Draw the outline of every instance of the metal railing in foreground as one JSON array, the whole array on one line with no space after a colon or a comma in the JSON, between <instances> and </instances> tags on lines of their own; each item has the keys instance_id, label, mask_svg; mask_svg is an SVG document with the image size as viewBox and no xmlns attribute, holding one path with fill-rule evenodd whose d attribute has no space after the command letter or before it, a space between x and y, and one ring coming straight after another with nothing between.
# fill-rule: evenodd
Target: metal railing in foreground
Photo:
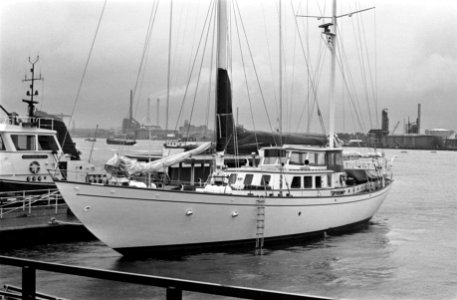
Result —
<instances>
[{"instance_id":1,"label":"metal railing in foreground","mask_svg":"<svg viewBox=\"0 0 457 300\"><path fill-rule=\"evenodd\" d=\"M15 192L0 192L0 219L11 215L15 217L22 212L26 212L30 215L32 212L45 207L49 208L52 206L56 215L59 211L59 207L66 207L62 197L57 189L44 189L42 190L34 190Z\"/></svg>"},{"instance_id":2,"label":"metal railing in foreground","mask_svg":"<svg viewBox=\"0 0 457 300\"><path fill-rule=\"evenodd\" d=\"M22 299L35 299L36 293L36 270L39 270L85 277L151 286L161 287L166 289L166 299L172 300L183 299L183 291L246 299L280 299L287 300L298 299L302 300L307 299L331 299L322 297L258 289L252 288L233 286L204 282L179 279L115 271L52 263L4 256L0 256L0 264L22 267Z\"/></svg>"}]
</instances>

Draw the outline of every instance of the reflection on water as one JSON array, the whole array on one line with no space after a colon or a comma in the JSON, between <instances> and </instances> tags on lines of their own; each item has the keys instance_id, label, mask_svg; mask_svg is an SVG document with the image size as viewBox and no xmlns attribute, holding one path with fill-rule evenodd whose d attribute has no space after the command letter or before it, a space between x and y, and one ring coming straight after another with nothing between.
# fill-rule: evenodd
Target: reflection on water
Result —
<instances>
[{"instance_id":1,"label":"reflection on water","mask_svg":"<svg viewBox=\"0 0 457 300\"><path fill-rule=\"evenodd\" d=\"M395 165L395 183L387 200L367 227L349 234L326 237L308 244L301 244L278 248L266 248L263 256L255 256L253 251L222 253L204 253L180 257L133 260L124 258L98 241L38 246L8 251L2 254L68 264L201 281L302 293L349 299L457 299L457 200L457 185L449 183L449 178L455 177L457 169L457 152L439 152L434 154L424 151L409 151L406 155L392 149L388 155L398 155ZM72 299L164 299L164 291L160 289L39 272L38 290ZM20 269L0 266L0 282L20 285ZM188 299L212 299L212 297L192 293Z\"/></svg>"}]
</instances>

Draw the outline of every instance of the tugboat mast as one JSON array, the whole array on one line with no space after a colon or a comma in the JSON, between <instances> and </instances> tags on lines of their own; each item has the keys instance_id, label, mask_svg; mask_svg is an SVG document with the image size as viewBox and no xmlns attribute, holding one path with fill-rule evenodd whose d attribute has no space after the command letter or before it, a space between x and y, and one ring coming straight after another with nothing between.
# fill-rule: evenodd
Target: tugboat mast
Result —
<instances>
[{"instance_id":1,"label":"tugboat mast","mask_svg":"<svg viewBox=\"0 0 457 300\"><path fill-rule=\"evenodd\" d=\"M31 78L27 78L27 74L22 82L26 82L31 81L30 87L29 85L30 90L28 90L26 94L31 99L23 99L22 101L26 103L28 103L28 117L32 119L35 115L35 104L39 103L37 102L39 101L34 100L34 96L38 96L38 92L39 91L35 90L34 84L36 80L42 80L45 78L42 78L41 73L40 73L39 77L35 78L35 65L38 61L39 60L39 56L38 55L34 61L33 62L29 56L29 61L32 66L30 70L31 74Z\"/></svg>"}]
</instances>

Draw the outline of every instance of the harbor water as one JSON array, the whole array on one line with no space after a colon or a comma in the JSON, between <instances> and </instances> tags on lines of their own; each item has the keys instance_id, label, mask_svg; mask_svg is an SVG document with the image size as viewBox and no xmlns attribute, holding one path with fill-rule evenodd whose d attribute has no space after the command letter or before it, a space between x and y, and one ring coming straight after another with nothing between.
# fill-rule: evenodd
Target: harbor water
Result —
<instances>
[{"instance_id":1,"label":"harbor water","mask_svg":"<svg viewBox=\"0 0 457 300\"><path fill-rule=\"evenodd\" d=\"M235 253L206 253L170 258L126 259L100 242L94 241L38 245L31 247L9 250L0 243L0 255L5 255L59 263L217 283L323 296L341 299L457 299L457 152L446 151L386 150L385 154L390 157L394 157L394 185L386 201L367 227L352 233L336 236L327 236L307 244L295 244L281 248L269 249L267 243L264 255L256 256L254 250ZM37 290L46 293L69 299L165 299L164 289L37 271ZM160 142L139 141L136 146L123 146L107 145L104 139L98 139L94 146L92 161L100 165L117 152L145 153L151 149L156 152L161 146ZM0 284L21 285L21 272L19 268L0 265ZM76 138L77 145L87 159L91 153L92 143ZM215 296L184 292L184 299L211 299Z\"/></svg>"}]
</instances>

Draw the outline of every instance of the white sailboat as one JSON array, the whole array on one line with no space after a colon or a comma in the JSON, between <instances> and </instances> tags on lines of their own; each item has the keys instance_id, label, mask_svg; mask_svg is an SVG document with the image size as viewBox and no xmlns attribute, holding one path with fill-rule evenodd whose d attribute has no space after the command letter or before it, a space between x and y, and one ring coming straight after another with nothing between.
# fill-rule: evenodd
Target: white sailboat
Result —
<instances>
[{"instance_id":1,"label":"white sailboat","mask_svg":"<svg viewBox=\"0 0 457 300\"><path fill-rule=\"evenodd\" d=\"M225 249L246 245L261 250L264 244L269 245L278 242L302 241L311 236L351 228L368 222L375 214L387 196L393 181L384 156L372 156L367 159L344 162L342 149L334 146L334 123L330 120L329 143L327 147L307 145L286 145L262 148L259 152L260 162L258 166L247 166L227 169L224 165L224 150L231 134L226 130L233 127L230 82L227 70L227 4L225 0L219 0L218 4L217 109L217 138L214 170L205 186L194 190L174 190L64 181L55 181L58 188L74 214L93 234L110 247L125 255L148 254L164 252L210 249ZM336 19L323 27L330 46L334 43L335 33L330 30L335 25Z\"/></svg>"}]
</instances>

